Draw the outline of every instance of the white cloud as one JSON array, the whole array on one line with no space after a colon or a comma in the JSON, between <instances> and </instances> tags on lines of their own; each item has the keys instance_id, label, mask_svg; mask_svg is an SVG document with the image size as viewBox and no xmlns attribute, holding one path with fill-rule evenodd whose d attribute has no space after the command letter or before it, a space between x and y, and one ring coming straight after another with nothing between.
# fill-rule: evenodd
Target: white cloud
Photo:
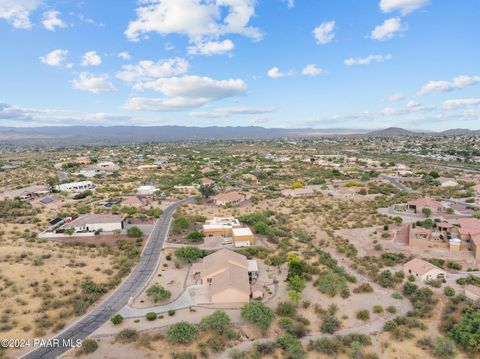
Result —
<instances>
[{"instance_id":1,"label":"white cloud","mask_svg":"<svg viewBox=\"0 0 480 359\"><path fill-rule=\"evenodd\" d=\"M124 109L133 110L138 110L153 111L164 112L181 111L191 109L202 106L209 101L204 99L186 98L181 97L169 98L152 98L138 97L134 97L127 100L127 102L123 106Z\"/></svg>"},{"instance_id":2,"label":"white cloud","mask_svg":"<svg viewBox=\"0 0 480 359\"><path fill-rule=\"evenodd\" d=\"M92 92L92 93L97 94L104 92L111 92L116 90L112 83L111 83L107 74L96 75L88 72L81 72L79 76L75 79L71 81L73 89L75 89Z\"/></svg>"},{"instance_id":3,"label":"white cloud","mask_svg":"<svg viewBox=\"0 0 480 359\"><path fill-rule=\"evenodd\" d=\"M458 76L451 81L430 81L421 88L417 95L422 96L434 92L449 92L454 90L461 89L475 85L480 83L480 76L470 76L462 75Z\"/></svg>"},{"instance_id":4,"label":"white cloud","mask_svg":"<svg viewBox=\"0 0 480 359\"><path fill-rule=\"evenodd\" d=\"M317 76L321 74L323 70L317 67L313 64L309 64L304 67L301 73L303 74L301 75L312 76Z\"/></svg>"},{"instance_id":5,"label":"white cloud","mask_svg":"<svg viewBox=\"0 0 480 359\"><path fill-rule=\"evenodd\" d=\"M123 51L123 52L118 53L118 57L122 59L127 61L131 60L131 56L127 51Z\"/></svg>"},{"instance_id":6,"label":"white cloud","mask_svg":"<svg viewBox=\"0 0 480 359\"><path fill-rule=\"evenodd\" d=\"M128 100L124 107L128 109L162 111L178 111L187 109L191 109L202 106L210 102L240 95L246 93L246 85L243 80L239 79L217 80L207 77L193 76L176 77L160 78L155 80L138 83L136 89L146 89L156 91L166 96L165 98L155 98L135 97Z\"/></svg>"},{"instance_id":7,"label":"white cloud","mask_svg":"<svg viewBox=\"0 0 480 359\"><path fill-rule=\"evenodd\" d=\"M0 19L4 19L11 24L14 28L19 29L29 29L33 26L30 21L30 14L37 9L40 5L42 1L36 0L0 0Z\"/></svg>"},{"instance_id":8,"label":"white cloud","mask_svg":"<svg viewBox=\"0 0 480 359\"><path fill-rule=\"evenodd\" d=\"M197 112L192 112L188 114L195 117L212 118L219 118L228 117L232 115L254 115L270 113L276 110L272 107L264 108L257 108L242 106L234 106L230 107L218 108L213 111Z\"/></svg>"},{"instance_id":9,"label":"white cloud","mask_svg":"<svg viewBox=\"0 0 480 359\"><path fill-rule=\"evenodd\" d=\"M314 27L313 33L316 40L317 44L326 44L330 42L334 39L335 35L334 31L335 29L335 21L329 21L321 24L315 28Z\"/></svg>"},{"instance_id":10,"label":"white cloud","mask_svg":"<svg viewBox=\"0 0 480 359\"><path fill-rule=\"evenodd\" d=\"M395 18L390 18L384 21L382 25L377 26L371 33L370 38L376 40L385 40L389 39L393 37L397 34L407 31L407 26L402 23L400 17Z\"/></svg>"},{"instance_id":11,"label":"white cloud","mask_svg":"<svg viewBox=\"0 0 480 359\"><path fill-rule=\"evenodd\" d=\"M0 101L0 119L3 120L27 121L29 121L33 118L29 112L22 108L12 105Z\"/></svg>"},{"instance_id":12,"label":"white cloud","mask_svg":"<svg viewBox=\"0 0 480 359\"><path fill-rule=\"evenodd\" d=\"M156 62L148 60L141 61L134 65L131 64L122 66L123 71L119 72L116 77L123 81L131 83L139 83L163 77L168 77L185 74L189 68L189 64L184 58L174 58L170 59L164 59Z\"/></svg>"},{"instance_id":13,"label":"white cloud","mask_svg":"<svg viewBox=\"0 0 480 359\"><path fill-rule=\"evenodd\" d=\"M205 38L214 38L227 34L239 34L259 40L262 36L258 29L247 24L255 13L256 0L213 0L209 1L193 0L141 0L136 11L137 18L129 23L125 34L130 41L138 41L140 36L153 31L164 36L168 34L175 33L188 36L192 40L199 41Z\"/></svg>"},{"instance_id":14,"label":"white cloud","mask_svg":"<svg viewBox=\"0 0 480 359\"><path fill-rule=\"evenodd\" d=\"M444 101L442 105L443 108L448 110L466 107L468 107L480 105L480 98L468 98L464 99L453 99Z\"/></svg>"},{"instance_id":15,"label":"white cloud","mask_svg":"<svg viewBox=\"0 0 480 359\"><path fill-rule=\"evenodd\" d=\"M217 41L197 42L192 46L187 47L188 53L194 55L208 55L206 56L215 55L221 55L229 52L234 49L234 44L231 40L227 39L222 41Z\"/></svg>"},{"instance_id":16,"label":"white cloud","mask_svg":"<svg viewBox=\"0 0 480 359\"><path fill-rule=\"evenodd\" d=\"M295 73L292 69L288 72L281 72L279 68L277 67L273 67L267 71L267 75L270 77L275 79L287 76L291 77L295 75Z\"/></svg>"},{"instance_id":17,"label":"white cloud","mask_svg":"<svg viewBox=\"0 0 480 359\"><path fill-rule=\"evenodd\" d=\"M392 102L395 102L403 100L405 97L406 96L402 93L398 92L393 94L392 93L389 97L388 95L388 100Z\"/></svg>"},{"instance_id":18,"label":"white cloud","mask_svg":"<svg viewBox=\"0 0 480 359\"><path fill-rule=\"evenodd\" d=\"M366 57L362 58L349 58L344 61L345 64L349 66L356 65L367 65L373 62L375 62L380 63L391 59L393 57L389 54L385 55L370 55Z\"/></svg>"},{"instance_id":19,"label":"white cloud","mask_svg":"<svg viewBox=\"0 0 480 359\"><path fill-rule=\"evenodd\" d=\"M389 13L395 11L400 11L401 15L406 15L424 6L429 3L429 0L381 0L379 5L381 10L385 13Z\"/></svg>"},{"instance_id":20,"label":"white cloud","mask_svg":"<svg viewBox=\"0 0 480 359\"><path fill-rule=\"evenodd\" d=\"M162 93L167 96L175 97L198 98L205 98L211 100L216 100L242 94L246 91L246 86L243 80L239 79L217 80L207 77L202 77L194 75L189 76L161 78L152 81L144 82L139 86L143 89L150 89Z\"/></svg>"},{"instance_id":21,"label":"white cloud","mask_svg":"<svg viewBox=\"0 0 480 359\"><path fill-rule=\"evenodd\" d=\"M284 0L287 4L288 8L293 8L295 5L295 0Z\"/></svg>"},{"instance_id":22,"label":"white cloud","mask_svg":"<svg viewBox=\"0 0 480 359\"><path fill-rule=\"evenodd\" d=\"M46 55L40 57L40 61L45 64L51 66L63 66L65 62L66 58L68 54L68 50L58 49L52 51Z\"/></svg>"},{"instance_id":23,"label":"white cloud","mask_svg":"<svg viewBox=\"0 0 480 359\"><path fill-rule=\"evenodd\" d=\"M47 11L43 13L42 23L43 25L47 30L54 31L58 28L65 28L67 25L59 18L60 14L60 12L59 11L51 10L52 11Z\"/></svg>"},{"instance_id":24,"label":"white cloud","mask_svg":"<svg viewBox=\"0 0 480 359\"><path fill-rule=\"evenodd\" d=\"M83 56L81 63L82 66L97 66L101 64L102 63L102 59L101 58L96 52L97 51L88 51L90 52L86 52Z\"/></svg>"}]
</instances>

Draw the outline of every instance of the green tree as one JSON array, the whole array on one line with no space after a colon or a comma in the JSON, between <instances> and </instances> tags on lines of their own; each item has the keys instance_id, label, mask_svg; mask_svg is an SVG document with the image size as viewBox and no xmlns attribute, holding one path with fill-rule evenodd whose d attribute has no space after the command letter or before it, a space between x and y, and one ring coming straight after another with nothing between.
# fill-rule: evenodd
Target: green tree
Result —
<instances>
[{"instance_id":1,"label":"green tree","mask_svg":"<svg viewBox=\"0 0 480 359\"><path fill-rule=\"evenodd\" d=\"M215 195L216 193L216 191L214 186L213 184L211 185L201 185L199 188L199 192L201 193L203 197L208 198Z\"/></svg>"},{"instance_id":2,"label":"green tree","mask_svg":"<svg viewBox=\"0 0 480 359\"><path fill-rule=\"evenodd\" d=\"M466 310L461 319L459 323L452 328L449 333L450 338L451 338L465 349L473 353L480 353L480 308L471 308Z\"/></svg>"},{"instance_id":3,"label":"green tree","mask_svg":"<svg viewBox=\"0 0 480 359\"><path fill-rule=\"evenodd\" d=\"M287 284L288 290L291 290L296 291L300 293L301 292L305 289L306 285L304 279L297 275L294 275L288 279L288 286Z\"/></svg>"},{"instance_id":4,"label":"green tree","mask_svg":"<svg viewBox=\"0 0 480 359\"><path fill-rule=\"evenodd\" d=\"M253 227L256 233L263 234L267 234L269 228L268 224L262 221L257 221Z\"/></svg>"},{"instance_id":5,"label":"green tree","mask_svg":"<svg viewBox=\"0 0 480 359\"><path fill-rule=\"evenodd\" d=\"M131 238L139 238L143 236L143 232L142 231L139 227L135 226L134 226L127 229L127 236Z\"/></svg>"},{"instance_id":6,"label":"green tree","mask_svg":"<svg viewBox=\"0 0 480 359\"><path fill-rule=\"evenodd\" d=\"M111 322L115 325L118 325L122 323L123 321L123 317L119 314L117 314L111 318Z\"/></svg>"},{"instance_id":7,"label":"green tree","mask_svg":"<svg viewBox=\"0 0 480 359\"><path fill-rule=\"evenodd\" d=\"M170 298L171 296L171 292L166 289L162 286L158 284L154 284L149 288L147 289L146 294L156 303L163 301Z\"/></svg>"},{"instance_id":8,"label":"green tree","mask_svg":"<svg viewBox=\"0 0 480 359\"><path fill-rule=\"evenodd\" d=\"M270 308L263 303L259 301L252 301L241 307L241 312L240 312L242 319L246 320L264 331L267 331L275 317L275 316L271 308Z\"/></svg>"},{"instance_id":9,"label":"green tree","mask_svg":"<svg viewBox=\"0 0 480 359\"><path fill-rule=\"evenodd\" d=\"M221 334L231 326L231 322L230 318L226 312L221 310L218 310L213 313L201 319L200 326L205 330L211 330L217 333L217 334Z\"/></svg>"},{"instance_id":10,"label":"green tree","mask_svg":"<svg viewBox=\"0 0 480 359\"><path fill-rule=\"evenodd\" d=\"M422 212L427 218L431 216L432 212L433 211L429 208L427 207L423 207L425 208L422 208Z\"/></svg>"},{"instance_id":11,"label":"green tree","mask_svg":"<svg viewBox=\"0 0 480 359\"><path fill-rule=\"evenodd\" d=\"M207 253L205 250L200 249L196 247L188 246L189 247L184 247L176 249L174 253L177 258L181 261L183 262L192 263L199 259L204 257Z\"/></svg>"},{"instance_id":12,"label":"green tree","mask_svg":"<svg viewBox=\"0 0 480 359\"><path fill-rule=\"evenodd\" d=\"M168 328L167 333L169 340L174 343L186 344L190 343L198 337L199 331L196 326L188 322L182 321L172 325Z\"/></svg>"},{"instance_id":13,"label":"green tree","mask_svg":"<svg viewBox=\"0 0 480 359\"><path fill-rule=\"evenodd\" d=\"M201 232L197 231L193 231L189 233L186 238L190 241L193 242L199 242L203 240L203 235Z\"/></svg>"}]
</instances>

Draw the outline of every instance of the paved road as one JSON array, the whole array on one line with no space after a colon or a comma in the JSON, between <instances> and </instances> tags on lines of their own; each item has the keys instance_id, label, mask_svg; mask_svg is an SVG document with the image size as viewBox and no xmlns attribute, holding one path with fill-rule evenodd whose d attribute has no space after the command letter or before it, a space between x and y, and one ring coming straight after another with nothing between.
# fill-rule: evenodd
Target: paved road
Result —
<instances>
[{"instance_id":1,"label":"paved road","mask_svg":"<svg viewBox=\"0 0 480 359\"><path fill-rule=\"evenodd\" d=\"M157 221L154 229L150 235L148 241L143 250L139 261L130 274L115 291L91 311L53 338L59 340L61 345L64 340L69 340L73 341L86 338L106 322L126 305L130 297L135 297L140 294L147 285L151 277L155 271L159 260L162 247L167 235L170 221L174 211L178 206L191 200L190 198L172 204L166 208L161 216ZM56 358L71 348L61 346L52 348L44 347L34 350L21 357L24 359L52 359Z\"/></svg>"},{"instance_id":2,"label":"paved road","mask_svg":"<svg viewBox=\"0 0 480 359\"><path fill-rule=\"evenodd\" d=\"M400 182L398 178L382 174L381 173L380 177L388 181L393 185L399 189L403 191L410 192L415 192L409 187L408 187Z\"/></svg>"}]
</instances>

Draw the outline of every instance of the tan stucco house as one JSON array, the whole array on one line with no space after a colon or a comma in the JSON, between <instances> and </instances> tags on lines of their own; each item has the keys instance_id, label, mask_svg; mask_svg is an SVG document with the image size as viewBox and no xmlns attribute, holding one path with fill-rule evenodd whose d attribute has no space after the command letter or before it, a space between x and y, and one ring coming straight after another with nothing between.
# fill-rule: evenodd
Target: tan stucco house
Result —
<instances>
[{"instance_id":1,"label":"tan stucco house","mask_svg":"<svg viewBox=\"0 0 480 359\"><path fill-rule=\"evenodd\" d=\"M446 271L424 260L417 258L415 258L410 261L404 264L404 275L407 277L413 275L417 281L418 280L424 283L433 280L446 278Z\"/></svg>"},{"instance_id":2,"label":"tan stucco house","mask_svg":"<svg viewBox=\"0 0 480 359\"><path fill-rule=\"evenodd\" d=\"M201 263L196 263L192 265L191 272L196 279L202 284L208 286L210 297L212 303L245 303L250 300L251 292L251 280L258 276L258 267L255 261L249 261L245 256L227 249L222 249L205 257Z\"/></svg>"}]
</instances>

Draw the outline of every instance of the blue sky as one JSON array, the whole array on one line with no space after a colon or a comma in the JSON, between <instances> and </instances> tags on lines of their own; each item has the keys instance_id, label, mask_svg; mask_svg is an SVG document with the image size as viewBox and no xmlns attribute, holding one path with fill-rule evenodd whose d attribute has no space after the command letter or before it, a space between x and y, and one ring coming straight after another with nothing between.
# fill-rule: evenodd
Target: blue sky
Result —
<instances>
[{"instance_id":1,"label":"blue sky","mask_svg":"<svg viewBox=\"0 0 480 359\"><path fill-rule=\"evenodd\" d=\"M124 0L81 1L54 0L0 0L0 36L2 52L0 59L0 126L101 125L197 125L338 128L374 128L397 126L412 129L437 130L458 127L480 129L480 2L476 0L449 1L439 0Z\"/></svg>"}]
</instances>

